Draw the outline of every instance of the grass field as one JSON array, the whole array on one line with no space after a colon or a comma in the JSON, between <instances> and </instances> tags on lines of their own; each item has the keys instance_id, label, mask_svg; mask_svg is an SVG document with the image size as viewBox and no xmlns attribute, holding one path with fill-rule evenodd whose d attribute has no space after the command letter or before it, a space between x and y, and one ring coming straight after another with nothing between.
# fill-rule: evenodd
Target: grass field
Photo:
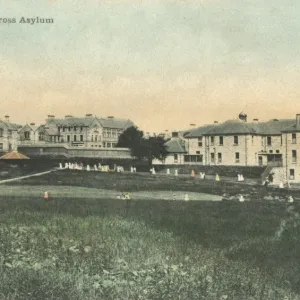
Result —
<instances>
[{"instance_id":1,"label":"grass field","mask_svg":"<svg viewBox=\"0 0 300 300\"><path fill-rule=\"evenodd\" d=\"M291 206L285 203L255 202L238 203L211 201L175 201L155 199L141 201L145 192L201 192L201 187L184 179L178 180L140 176L69 172L60 172L40 177L30 178L18 183L3 186L0 195L0 257L1 261L0 282L0 299L154 299L202 299L213 300L300 299L300 227L299 216L300 208L297 202ZM131 191L142 198L128 201L113 199L113 191ZM44 202L41 191L48 187L57 189L52 201ZM111 199L104 198L106 188ZM101 196L97 197L97 187Z\"/></svg>"}]
</instances>

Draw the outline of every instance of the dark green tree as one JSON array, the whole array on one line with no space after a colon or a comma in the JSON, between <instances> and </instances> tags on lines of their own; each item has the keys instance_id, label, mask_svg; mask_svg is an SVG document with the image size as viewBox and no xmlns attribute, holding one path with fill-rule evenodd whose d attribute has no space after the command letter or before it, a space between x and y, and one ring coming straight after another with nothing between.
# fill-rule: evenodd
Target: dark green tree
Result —
<instances>
[{"instance_id":1,"label":"dark green tree","mask_svg":"<svg viewBox=\"0 0 300 300\"><path fill-rule=\"evenodd\" d=\"M149 166L152 166L152 160L155 159L162 160L166 157L167 153L165 142L164 138L160 136L144 137L144 133L136 127L132 126L127 129L120 135L117 147L125 147L131 149L131 155L139 160L146 159L148 160Z\"/></svg>"}]
</instances>

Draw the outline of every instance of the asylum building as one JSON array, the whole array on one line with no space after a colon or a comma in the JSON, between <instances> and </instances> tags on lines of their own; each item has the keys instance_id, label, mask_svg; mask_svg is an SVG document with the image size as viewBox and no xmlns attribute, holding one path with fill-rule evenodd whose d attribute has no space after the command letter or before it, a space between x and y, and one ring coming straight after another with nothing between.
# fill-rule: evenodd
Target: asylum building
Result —
<instances>
[{"instance_id":1,"label":"asylum building","mask_svg":"<svg viewBox=\"0 0 300 300\"><path fill-rule=\"evenodd\" d=\"M134 125L132 121L128 120L115 118L112 116L105 118L100 118L87 113L85 117L74 117L70 115L65 116L65 118L57 118L53 115L48 115L45 124L38 126L34 124L25 125L19 132L20 138L20 145L37 144L63 144L72 147L99 148L112 148L116 146L120 135L127 128Z\"/></svg>"}]
</instances>

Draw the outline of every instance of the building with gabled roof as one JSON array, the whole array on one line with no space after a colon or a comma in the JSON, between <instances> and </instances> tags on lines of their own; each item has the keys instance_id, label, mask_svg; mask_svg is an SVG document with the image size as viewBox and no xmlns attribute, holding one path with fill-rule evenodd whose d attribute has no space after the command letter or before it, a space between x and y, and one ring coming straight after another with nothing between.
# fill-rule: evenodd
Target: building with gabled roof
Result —
<instances>
[{"instance_id":1,"label":"building with gabled roof","mask_svg":"<svg viewBox=\"0 0 300 300\"><path fill-rule=\"evenodd\" d=\"M135 124L130 120L115 118L112 116L106 118L94 116L91 114L86 114L85 117L75 117L70 115L66 115L65 118L57 118L53 115L48 115L46 123L34 129L29 125L25 125L24 129L20 131L21 137L21 144L28 144L28 140L21 134L26 133L30 138L30 142L35 143L43 143L64 144L73 147L109 148L115 147L118 141L119 135L127 128Z\"/></svg>"},{"instance_id":2,"label":"building with gabled roof","mask_svg":"<svg viewBox=\"0 0 300 300\"><path fill-rule=\"evenodd\" d=\"M12 123L10 122L9 117L10 116L5 116L5 121L1 120L0 121L0 153L16 150L17 150L18 142L19 138L18 133L18 131L22 126L18 124Z\"/></svg>"}]
</instances>

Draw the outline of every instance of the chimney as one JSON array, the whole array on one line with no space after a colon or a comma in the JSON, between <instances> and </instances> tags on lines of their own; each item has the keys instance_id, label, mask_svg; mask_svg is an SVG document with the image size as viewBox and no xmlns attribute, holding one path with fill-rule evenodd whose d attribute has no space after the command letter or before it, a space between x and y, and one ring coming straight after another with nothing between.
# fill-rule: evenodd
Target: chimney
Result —
<instances>
[{"instance_id":1,"label":"chimney","mask_svg":"<svg viewBox=\"0 0 300 300\"><path fill-rule=\"evenodd\" d=\"M8 122L9 122L9 116L7 115L5 115L5 121Z\"/></svg>"},{"instance_id":2,"label":"chimney","mask_svg":"<svg viewBox=\"0 0 300 300\"><path fill-rule=\"evenodd\" d=\"M256 123L260 120L256 118L252 120L254 121L252 122L256 122Z\"/></svg>"},{"instance_id":3,"label":"chimney","mask_svg":"<svg viewBox=\"0 0 300 300\"><path fill-rule=\"evenodd\" d=\"M66 114L65 119L69 119L74 117L71 115L67 115Z\"/></svg>"},{"instance_id":4,"label":"chimney","mask_svg":"<svg viewBox=\"0 0 300 300\"><path fill-rule=\"evenodd\" d=\"M86 118L91 118L93 115L89 113L90 114L86 114Z\"/></svg>"},{"instance_id":5,"label":"chimney","mask_svg":"<svg viewBox=\"0 0 300 300\"><path fill-rule=\"evenodd\" d=\"M31 126L34 126L36 124L34 123L30 123Z\"/></svg>"},{"instance_id":6,"label":"chimney","mask_svg":"<svg viewBox=\"0 0 300 300\"><path fill-rule=\"evenodd\" d=\"M300 126L300 114L296 114L296 127L299 128Z\"/></svg>"},{"instance_id":7,"label":"chimney","mask_svg":"<svg viewBox=\"0 0 300 300\"><path fill-rule=\"evenodd\" d=\"M114 119L114 116L108 116L108 119Z\"/></svg>"},{"instance_id":8,"label":"chimney","mask_svg":"<svg viewBox=\"0 0 300 300\"><path fill-rule=\"evenodd\" d=\"M179 133L177 132L172 132L172 138L178 138L179 137Z\"/></svg>"},{"instance_id":9,"label":"chimney","mask_svg":"<svg viewBox=\"0 0 300 300\"><path fill-rule=\"evenodd\" d=\"M214 121L214 124L218 124L218 121Z\"/></svg>"},{"instance_id":10,"label":"chimney","mask_svg":"<svg viewBox=\"0 0 300 300\"><path fill-rule=\"evenodd\" d=\"M48 120L52 120L56 117L53 115L48 115L47 121Z\"/></svg>"}]
</instances>

